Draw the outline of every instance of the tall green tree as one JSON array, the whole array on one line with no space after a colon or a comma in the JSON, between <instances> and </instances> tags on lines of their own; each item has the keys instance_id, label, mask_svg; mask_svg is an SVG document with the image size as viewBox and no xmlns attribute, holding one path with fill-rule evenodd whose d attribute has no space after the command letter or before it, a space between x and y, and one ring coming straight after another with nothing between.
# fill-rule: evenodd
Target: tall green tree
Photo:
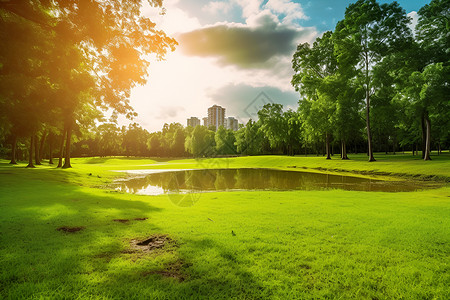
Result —
<instances>
[{"instance_id":1,"label":"tall green tree","mask_svg":"<svg viewBox=\"0 0 450 300\"><path fill-rule=\"evenodd\" d=\"M263 149L261 146L263 142L263 135L259 128L259 122L254 122L251 118L246 124L246 125L242 127L237 131L235 133L236 144L236 148L237 152L246 155L255 155L263 153Z\"/></svg>"},{"instance_id":2,"label":"tall green tree","mask_svg":"<svg viewBox=\"0 0 450 300\"><path fill-rule=\"evenodd\" d=\"M123 133L123 138L122 145L124 149L127 156L144 156L148 154L147 147L147 142L150 136L149 132L141 127L136 123L131 123L128 127Z\"/></svg>"},{"instance_id":3,"label":"tall green tree","mask_svg":"<svg viewBox=\"0 0 450 300\"><path fill-rule=\"evenodd\" d=\"M414 72L411 76L411 85L407 90L415 103L419 105L419 109L422 120L422 133L424 146L423 156L424 160L430 160L431 144L431 120L435 119L443 130L448 132L448 121L448 108L450 99L448 95L450 58L449 54L450 42L448 35L450 24L450 5L449 1L443 0L433 0L419 10L419 19L417 27L417 39L420 47L424 55L427 59L425 69Z\"/></svg>"},{"instance_id":4,"label":"tall green tree","mask_svg":"<svg viewBox=\"0 0 450 300\"><path fill-rule=\"evenodd\" d=\"M271 103L267 103L257 112L259 119L261 133L262 131L269 142L271 149L276 150L280 149L284 146L287 139L287 132L288 130L286 121L283 117L283 106L280 104Z\"/></svg>"},{"instance_id":5,"label":"tall green tree","mask_svg":"<svg viewBox=\"0 0 450 300\"><path fill-rule=\"evenodd\" d=\"M101 156L109 156L118 155L122 154L122 148L121 150L122 140L121 131L117 124L111 122L109 123L104 123L98 126L97 138L98 142L99 152L98 154Z\"/></svg>"},{"instance_id":6,"label":"tall green tree","mask_svg":"<svg viewBox=\"0 0 450 300\"><path fill-rule=\"evenodd\" d=\"M48 109L55 104L50 102L48 98L49 93L48 76L49 44L51 39L41 27L34 22L4 8L7 2L0 2L0 38L3 42L0 52L0 120L6 123L2 126L11 137L12 155L11 163L15 163L15 145L18 138L29 136L35 136L40 128ZM42 21L50 18L42 10L38 10L35 17ZM33 160L33 151L29 151L29 167L34 167ZM31 137L30 149L35 143L35 137ZM27 6L27 3L14 3L19 6Z\"/></svg>"},{"instance_id":7,"label":"tall green tree","mask_svg":"<svg viewBox=\"0 0 450 300\"><path fill-rule=\"evenodd\" d=\"M197 158L202 157L207 157L211 156L215 154L215 132L210 130L204 126L196 126L193 130L191 134L186 138L185 147L186 151L193 155L193 156Z\"/></svg>"},{"instance_id":8,"label":"tall green tree","mask_svg":"<svg viewBox=\"0 0 450 300\"><path fill-rule=\"evenodd\" d=\"M171 145L171 152L174 157L184 157L186 152L185 151L185 146L184 148L186 136L185 130L182 128L176 128L175 131Z\"/></svg>"},{"instance_id":9,"label":"tall green tree","mask_svg":"<svg viewBox=\"0 0 450 300\"><path fill-rule=\"evenodd\" d=\"M334 125L332 122L332 117L336 109L336 102L338 90L336 85L333 86L334 78L338 71L337 60L334 50L334 42L332 38L332 31L324 32L322 37L317 38L311 47L306 43L299 45L296 52L293 57L292 64L295 73L292 78L291 83L303 98L299 102L306 101L306 103L299 103L299 112L303 121L304 136L306 141L311 142L315 140L321 140L325 136L326 154L326 159L331 159L330 152L330 147L331 135Z\"/></svg>"},{"instance_id":10,"label":"tall green tree","mask_svg":"<svg viewBox=\"0 0 450 300\"><path fill-rule=\"evenodd\" d=\"M441 63L427 65L423 72L414 72L409 78L410 83L408 87L404 89L402 95L416 114L420 114L425 122L425 147L424 160L430 160L431 142L431 119L435 120L443 125L443 131L449 132L449 122L448 122L450 106L450 84L449 80L450 76L450 67L446 67Z\"/></svg>"},{"instance_id":11,"label":"tall green tree","mask_svg":"<svg viewBox=\"0 0 450 300\"><path fill-rule=\"evenodd\" d=\"M291 109L289 109L283 113L283 117L287 125L286 142L286 150L288 155L295 155L296 150L300 150L301 136L301 122L299 117L298 112Z\"/></svg>"},{"instance_id":12,"label":"tall green tree","mask_svg":"<svg viewBox=\"0 0 450 300\"><path fill-rule=\"evenodd\" d=\"M184 150L185 137L186 137L183 126L179 123L173 123L169 124L164 124L161 134L162 134L162 146L164 149L166 156L184 156L185 151Z\"/></svg>"},{"instance_id":13,"label":"tall green tree","mask_svg":"<svg viewBox=\"0 0 450 300\"><path fill-rule=\"evenodd\" d=\"M371 103L371 98L378 87L374 83L374 68L387 56L408 46L412 38L412 34L408 26L409 20L404 10L395 2L381 5L374 0L358 0L357 2L348 6L346 10L344 19L338 22L334 35L336 43L336 50L339 66L343 75L349 78L356 77L365 91L365 111L369 161L375 161L373 154L372 136L370 115Z\"/></svg>"},{"instance_id":14,"label":"tall green tree","mask_svg":"<svg viewBox=\"0 0 450 300\"><path fill-rule=\"evenodd\" d=\"M450 41L448 34L450 27L450 2L447 0L433 0L428 4L424 5L418 12L419 18L416 29L417 35L417 39L420 44L421 48L425 51L424 56L428 61L428 64L435 63L443 63L445 67L449 65L449 57Z\"/></svg>"},{"instance_id":15,"label":"tall green tree","mask_svg":"<svg viewBox=\"0 0 450 300\"><path fill-rule=\"evenodd\" d=\"M155 133L151 133L149 139L147 143L150 155L155 157L162 156L163 152L163 147L162 136L161 132L153 132Z\"/></svg>"},{"instance_id":16,"label":"tall green tree","mask_svg":"<svg viewBox=\"0 0 450 300\"><path fill-rule=\"evenodd\" d=\"M35 25L51 39L54 46L49 52L53 59L49 73L50 77L48 82L54 90L61 91L55 95L67 94L57 100L61 105L61 113L65 124L64 133L66 137L66 158L64 167L70 167L70 151L73 126L76 122L76 110L86 98L93 98L97 107L110 108L131 118L135 115L129 103L130 91L135 86L146 82L150 54L156 54L157 58L162 59L168 50L175 46L176 42L156 28L156 24L140 14L143 1L107 1L94 0L90 1L79 0L69 1L62 0L48 1L7 1L0 2L0 10L2 14L14 15ZM28 59L18 53L10 53L7 59ZM149 1L152 6L161 7L163 1L157 0ZM93 80L93 84L87 82L88 74ZM53 75L61 73L66 74L62 77ZM73 54L75 59L70 60Z\"/></svg>"},{"instance_id":17,"label":"tall green tree","mask_svg":"<svg viewBox=\"0 0 450 300\"><path fill-rule=\"evenodd\" d=\"M218 130L215 133L215 141L217 154L222 155L236 154L236 144L235 146L236 139L234 133L231 129L227 129L223 126L219 126Z\"/></svg>"}]
</instances>

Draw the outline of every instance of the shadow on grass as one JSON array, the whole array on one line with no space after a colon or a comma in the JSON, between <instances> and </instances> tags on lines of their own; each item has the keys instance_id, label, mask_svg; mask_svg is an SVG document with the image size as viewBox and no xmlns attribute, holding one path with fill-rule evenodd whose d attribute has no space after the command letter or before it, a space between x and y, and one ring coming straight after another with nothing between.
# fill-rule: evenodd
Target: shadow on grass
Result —
<instances>
[{"instance_id":1,"label":"shadow on grass","mask_svg":"<svg viewBox=\"0 0 450 300\"><path fill-rule=\"evenodd\" d=\"M92 297L125 299L142 298L178 298L197 297L228 298L245 296L247 291L262 290L250 273L240 268L236 255L210 240L187 240L177 247L145 254L129 251L131 239L144 239L156 233L163 233L158 225L152 222L152 215L165 211L160 201L168 201L165 197L145 197L83 187L73 184L74 179L82 175L73 172L45 168L28 170L22 168L0 167L0 204L0 298L88 298ZM220 262L221 274L212 269L217 263L196 265L191 263L212 249L218 254L213 257ZM184 277L182 281L164 275L174 268ZM57 230L61 228L82 228L76 231ZM188 243L189 252L184 253L181 248ZM117 218L128 222L114 222Z\"/></svg>"}]
</instances>

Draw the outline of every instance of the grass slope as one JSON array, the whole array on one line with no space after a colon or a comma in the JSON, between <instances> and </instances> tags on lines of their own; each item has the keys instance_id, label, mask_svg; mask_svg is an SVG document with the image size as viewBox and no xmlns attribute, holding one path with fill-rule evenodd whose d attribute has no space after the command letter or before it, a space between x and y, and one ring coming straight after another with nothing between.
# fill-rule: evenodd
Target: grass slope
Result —
<instances>
[{"instance_id":1,"label":"grass slope","mask_svg":"<svg viewBox=\"0 0 450 300\"><path fill-rule=\"evenodd\" d=\"M131 299L204 298L225 299L242 298L305 299L318 298L341 299L450 299L450 191L450 187L410 193L373 193L332 190L316 191L271 192L265 191L194 194L196 204L190 207L175 206L173 197L130 195L97 188L121 174L109 171L121 169L231 167L318 168L423 175L442 178L449 177L449 155L435 156L432 162L416 161L407 156L379 156L377 163L367 163L364 156L354 157L352 161L326 160L315 157L290 157L274 156L203 160L181 160L165 162L147 159L103 158L74 159L74 169L61 170L46 166L35 169L23 169L24 164L11 166L0 160L0 298L11 299L65 298L96 299ZM143 239L157 233L168 234L177 244L149 253L130 252L130 240ZM84 230L74 233L66 233L55 230L62 226L84 226ZM114 219L130 219L125 224ZM139 222L136 218L149 218Z\"/></svg>"}]
</instances>

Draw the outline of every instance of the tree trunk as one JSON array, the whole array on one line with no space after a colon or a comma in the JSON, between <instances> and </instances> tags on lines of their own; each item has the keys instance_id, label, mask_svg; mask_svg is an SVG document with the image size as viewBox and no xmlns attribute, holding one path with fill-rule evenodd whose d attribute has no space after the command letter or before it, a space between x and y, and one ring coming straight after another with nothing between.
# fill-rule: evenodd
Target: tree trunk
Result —
<instances>
[{"instance_id":1,"label":"tree trunk","mask_svg":"<svg viewBox=\"0 0 450 300\"><path fill-rule=\"evenodd\" d=\"M35 156L35 164L38 165L42 165L40 161L39 147L38 142L39 140L37 135L36 134L34 138Z\"/></svg>"},{"instance_id":2,"label":"tree trunk","mask_svg":"<svg viewBox=\"0 0 450 300\"><path fill-rule=\"evenodd\" d=\"M341 140L341 156L342 160L348 160L348 158L346 150L346 144L345 140Z\"/></svg>"},{"instance_id":3,"label":"tree trunk","mask_svg":"<svg viewBox=\"0 0 450 300\"><path fill-rule=\"evenodd\" d=\"M386 140L385 154L387 155L389 151L389 136Z\"/></svg>"},{"instance_id":4,"label":"tree trunk","mask_svg":"<svg viewBox=\"0 0 450 300\"><path fill-rule=\"evenodd\" d=\"M368 150L369 162L375 161L375 159L373 155L372 140L370 122L370 88L369 67L369 60L368 53L366 50L365 55L365 61L366 83L366 122L367 132L368 146Z\"/></svg>"},{"instance_id":5,"label":"tree trunk","mask_svg":"<svg viewBox=\"0 0 450 300\"><path fill-rule=\"evenodd\" d=\"M422 113L421 119L422 137L422 159L426 158L425 157L426 145L426 132L425 117L425 113ZM417 150L417 147L416 148Z\"/></svg>"},{"instance_id":6,"label":"tree trunk","mask_svg":"<svg viewBox=\"0 0 450 300\"><path fill-rule=\"evenodd\" d=\"M33 164L33 150L34 140L34 136L32 133L30 140L29 156L28 160L29 158L29 164L28 162L27 168L35 168L35 166Z\"/></svg>"},{"instance_id":7,"label":"tree trunk","mask_svg":"<svg viewBox=\"0 0 450 300\"><path fill-rule=\"evenodd\" d=\"M327 155L326 159L331 159L330 154L330 137L329 133L326 133L326 155Z\"/></svg>"},{"instance_id":8,"label":"tree trunk","mask_svg":"<svg viewBox=\"0 0 450 300\"><path fill-rule=\"evenodd\" d=\"M44 157L43 158L44 150L43 152L44 148L44 144L47 136L47 132L44 132L42 136L40 141L39 154L39 158L40 162Z\"/></svg>"},{"instance_id":9,"label":"tree trunk","mask_svg":"<svg viewBox=\"0 0 450 300\"><path fill-rule=\"evenodd\" d=\"M426 132L426 146L425 151L424 160L431 160L430 154L431 150L431 123L427 112L425 116Z\"/></svg>"},{"instance_id":10,"label":"tree trunk","mask_svg":"<svg viewBox=\"0 0 450 300\"><path fill-rule=\"evenodd\" d=\"M368 87L367 86L366 95L366 122L367 132L368 146L368 150L369 162L376 161L373 155L372 140L370 122L370 96Z\"/></svg>"},{"instance_id":11,"label":"tree trunk","mask_svg":"<svg viewBox=\"0 0 450 300\"><path fill-rule=\"evenodd\" d=\"M65 127L61 136L61 138L59 150L59 159L58 163L57 168L62 167L63 156L64 146L65 137L66 133L66 130Z\"/></svg>"},{"instance_id":12,"label":"tree trunk","mask_svg":"<svg viewBox=\"0 0 450 300\"><path fill-rule=\"evenodd\" d=\"M72 123L70 122L67 126L67 133L65 153L65 157L64 164L62 168L71 168L70 158L71 146L71 141L72 127Z\"/></svg>"},{"instance_id":13,"label":"tree trunk","mask_svg":"<svg viewBox=\"0 0 450 300\"><path fill-rule=\"evenodd\" d=\"M393 155L396 155L396 137L394 134L393 139Z\"/></svg>"},{"instance_id":14,"label":"tree trunk","mask_svg":"<svg viewBox=\"0 0 450 300\"><path fill-rule=\"evenodd\" d=\"M10 164L17 164L16 159L17 137L18 136L14 135L13 138L11 145L11 159Z\"/></svg>"},{"instance_id":15,"label":"tree trunk","mask_svg":"<svg viewBox=\"0 0 450 300\"><path fill-rule=\"evenodd\" d=\"M48 139L49 149L49 164L53 164L53 146L54 134L50 133L49 133Z\"/></svg>"}]
</instances>

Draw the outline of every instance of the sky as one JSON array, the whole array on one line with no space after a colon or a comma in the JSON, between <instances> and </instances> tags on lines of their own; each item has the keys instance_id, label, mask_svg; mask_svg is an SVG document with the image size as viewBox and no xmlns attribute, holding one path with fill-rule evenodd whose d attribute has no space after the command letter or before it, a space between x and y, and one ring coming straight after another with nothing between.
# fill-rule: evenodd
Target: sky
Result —
<instances>
[{"instance_id":1,"label":"sky","mask_svg":"<svg viewBox=\"0 0 450 300\"><path fill-rule=\"evenodd\" d=\"M139 115L132 122L136 122L149 131L159 131L165 123L179 122L186 127L186 119L193 116L200 118L207 116L207 108L215 104L220 105L226 109L226 116L232 116L238 119L240 123L246 123L249 118L255 119L257 110L267 102L282 103L285 109L297 107L299 96L290 83L293 74L291 60L298 44L306 42L311 43L325 31L334 30L336 23L343 18L347 6L356 1L336 0L230 0L216 1L194 0L164 0L165 14L161 14L161 9L144 6L141 13L156 23L158 28L177 40L179 44L174 52L168 53L163 61L152 61L147 84L133 88L131 95L131 105ZM417 22L417 12L423 5L428 4L430 0L397 0L414 22ZM120 118L122 125L131 122ZM379 0L380 4L392 1Z\"/></svg>"}]
</instances>

